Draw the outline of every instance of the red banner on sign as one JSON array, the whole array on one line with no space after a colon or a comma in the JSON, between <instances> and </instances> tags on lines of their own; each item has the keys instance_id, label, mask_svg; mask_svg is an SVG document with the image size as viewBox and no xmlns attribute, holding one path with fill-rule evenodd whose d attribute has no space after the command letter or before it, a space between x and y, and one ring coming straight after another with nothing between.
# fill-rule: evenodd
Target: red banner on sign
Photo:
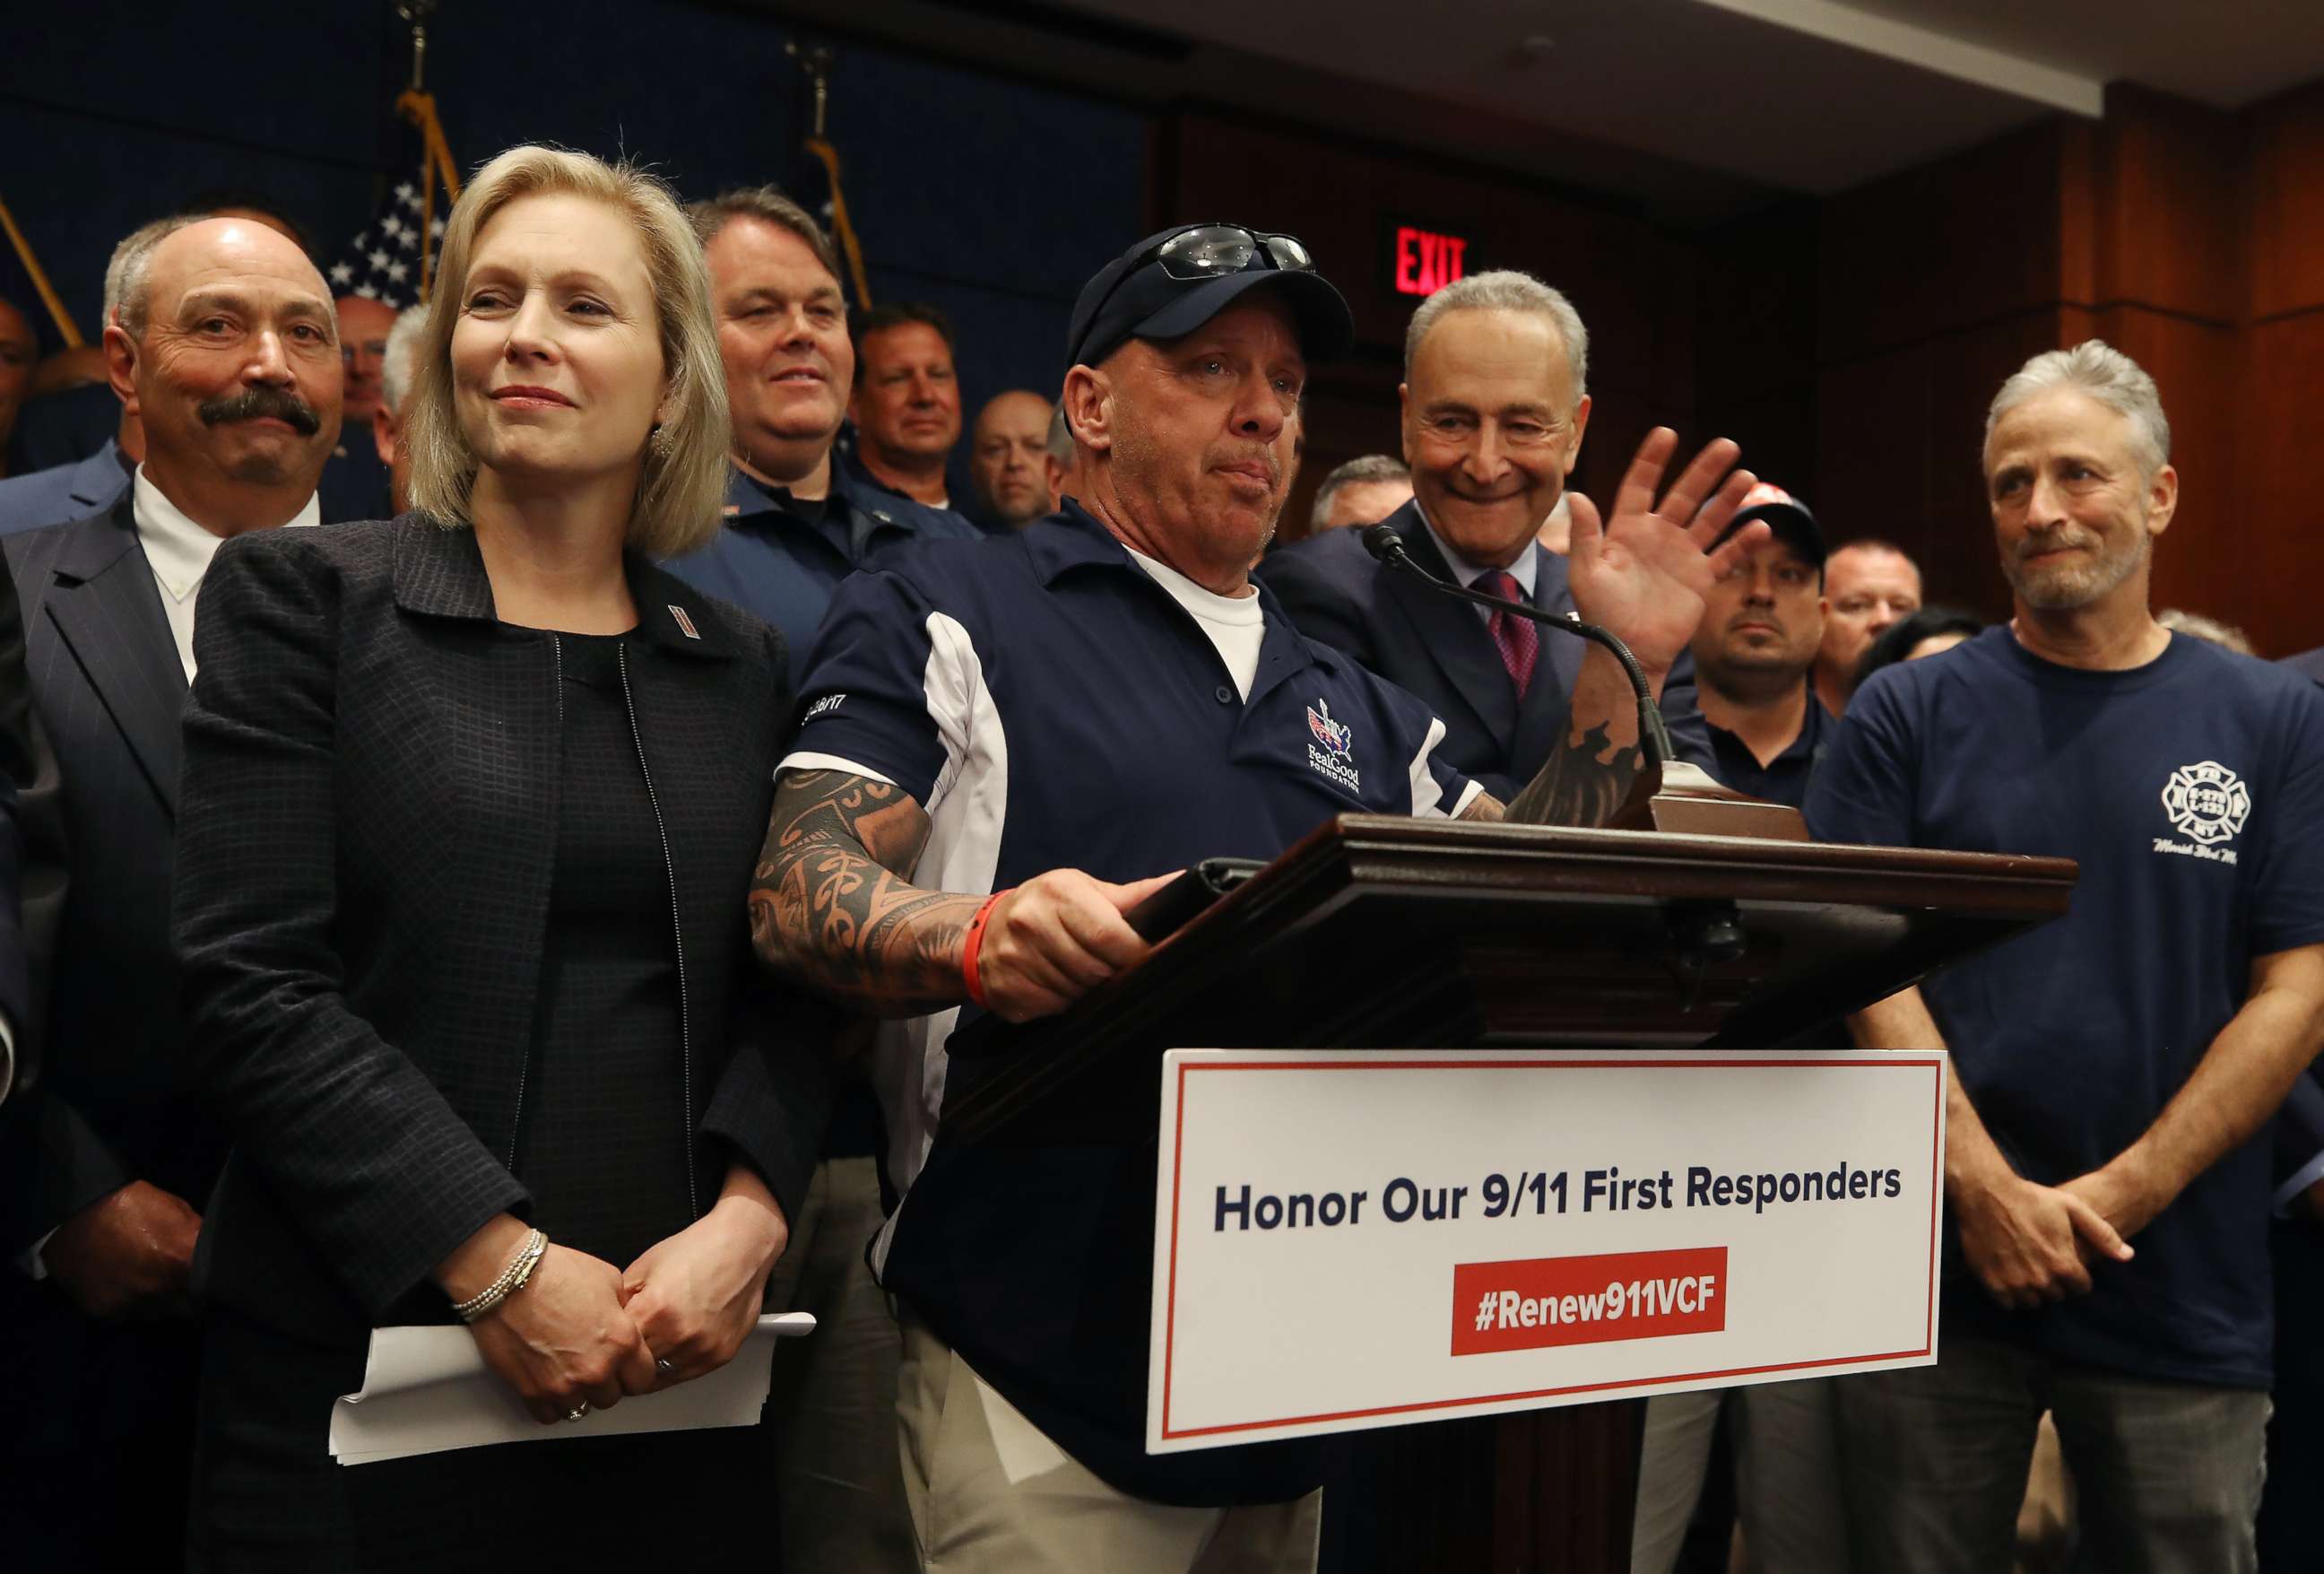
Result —
<instances>
[{"instance_id":1,"label":"red banner on sign","mask_svg":"<svg viewBox=\"0 0 2324 1574\"><path fill-rule=\"evenodd\" d=\"M1724 1246L1455 1265L1452 1301L1452 1355L1459 1356L1718 1331L1725 1328L1727 1250Z\"/></svg>"}]
</instances>

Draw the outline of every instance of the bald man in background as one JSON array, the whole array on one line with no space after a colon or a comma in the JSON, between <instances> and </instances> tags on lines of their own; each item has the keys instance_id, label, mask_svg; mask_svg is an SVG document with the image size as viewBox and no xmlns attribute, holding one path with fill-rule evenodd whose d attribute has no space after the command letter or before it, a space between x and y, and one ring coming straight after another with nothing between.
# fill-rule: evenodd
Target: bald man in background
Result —
<instances>
[{"instance_id":1,"label":"bald man in background","mask_svg":"<svg viewBox=\"0 0 2324 1574\"><path fill-rule=\"evenodd\" d=\"M976 523L990 532L1002 533L1019 529L1048 514L1055 508L1044 460L1054 410L1050 402L1028 390L1014 390L994 396L980 411L973 429L969 468L977 506Z\"/></svg>"},{"instance_id":2,"label":"bald man in background","mask_svg":"<svg viewBox=\"0 0 2324 1574\"><path fill-rule=\"evenodd\" d=\"M1828 606L1823 636L1812 673L1815 695L1832 716L1843 713L1855 690L1859 664L1875 639L1897 621L1921 608L1923 585L1918 566L1901 548L1884 541L1861 539L1832 551L1825 565L1825 592Z\"/></svg>"}]
</instances>

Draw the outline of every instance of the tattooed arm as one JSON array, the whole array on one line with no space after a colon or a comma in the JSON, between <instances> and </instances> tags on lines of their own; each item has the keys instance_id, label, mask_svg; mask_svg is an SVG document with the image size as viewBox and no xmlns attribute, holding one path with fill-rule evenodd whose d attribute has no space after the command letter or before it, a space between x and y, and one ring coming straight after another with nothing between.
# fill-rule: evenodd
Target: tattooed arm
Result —
<instances>
[{"instance_id":1,"label":"tattooed arm","mask_svg":"<svg viewBox=\"0 0 2324 1574\"><path fill-rule=\"evenodd\" d=\"M883 1017L918 1016L966 1001L964 958L967 926L987 896L923 890L908 880L929 836L930 818L909 794L890 784L845 772L793 770L780 773L767 838L749 895L754 946L768 965L801 983ZM1120 916L1176 875L1124 884L1106 883L1076 870L1059 869L1039 875L1005 895L989 918L979 956L979 977L990 1007L1013 1022L1054 1014L1145 955L1148 948Z\"/></svg>"},{"instance_id":2,"label":"tattooed arm","mask_svg":"<svg viewBox=\"0 0 2324 1574\"><path fill-rule=\"evenodd\" d=\"M912 870L927 838L930 819L910 795L890 783L832 769L781 773L766 838L749 895L754 946L766 963L796 979L886 1015L916 1015L956 1003L962 993L961 953L965 930L982 898L923 892L896 872Z\"/></svg>"},{"instance_id":3,"label":"tattooed arm","mask_svg":"<svg viewBox=\"0 0 2324 1574\"><path fill-rule=\"evenodd\" d=\"M1479 793L1461 819L1581 828L1602 826L1623 802L1644 764L1637 739L1637 707L1628 679L1610 653L1593 645L1586 657L1573 699L1568 733L1532 781L1518 791L1506 805L1488 793Z\"/></svg>"}]
</instances>

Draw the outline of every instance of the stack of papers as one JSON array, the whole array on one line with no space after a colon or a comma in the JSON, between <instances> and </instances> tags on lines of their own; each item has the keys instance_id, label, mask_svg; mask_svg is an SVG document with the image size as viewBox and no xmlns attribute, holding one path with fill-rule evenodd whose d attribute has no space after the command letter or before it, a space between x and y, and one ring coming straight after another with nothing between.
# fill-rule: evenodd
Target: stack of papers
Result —
<instances>
[{"instance_id":1,"label":"stack of papers","mask_svg":"<svg viewBox=\"0 0 2324 1574\"><path fill-rule=\"evenodd\" d=\"M536 1421L502 1379L485 1366L468 1329L462 1326L407 1326L373 1330L363 1388L335 1402L329 1437L330 1453L345 1467L484 1445L747 1425L758 1422L768 1393L776 1340L811 1333L816 1319L807 1313L762 1316L735 1358L714 1373L656 1393L627 1397L613 1410L591 1412L584 1421L545 1425Z\"/></svg>"}]
</instances>

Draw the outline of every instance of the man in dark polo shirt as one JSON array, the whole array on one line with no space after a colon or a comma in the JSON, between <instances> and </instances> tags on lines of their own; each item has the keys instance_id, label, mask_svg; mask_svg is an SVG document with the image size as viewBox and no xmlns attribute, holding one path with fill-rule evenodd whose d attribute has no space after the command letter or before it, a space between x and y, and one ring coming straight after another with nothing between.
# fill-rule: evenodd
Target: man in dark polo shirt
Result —
<instances>
[{"instance_id":1,"label":"man in dark polo shirt","mask_svg":"<svg viewBox=\"0 0 2324 1574\"><path fill-rule=\"evenodd\" d=\"M1808 679L1823 632L1822 567L1826 547L1810 511L1781 489L1763 482L1748 495L1738 522L1765 519L1773 538L1749 553L1713 587L1692 644L1700 704L1714 757L1713 773L1727 786L1756 797L1800 808L1835 722L1814 699Z\"/></svg>"},{"instance_id":2,"label":"man in dark polo shirt","mask_svg":"<svg viewBox=\"0 0 2324 1574\"><path fill-rule=\"evenodd\" d=\"M977 530L958 514L919 505L872 486L834 455L854 374L854 356L832 244L807 212L770 186L733 190L688 208L706 250L734 431L734 471L725 506L727 526L709 546L666 565L683 579L752 613L783 634L795 679L836 584L882 551L919 540L973 538Z\"/></svg>"},{"instance_id":3,"label":"man in dark polo shirt","mask_svg":"<svg viewBox=\"0 0 2324 1574\"><path fill-rule=\"evenodd\" d=\"M751 612L782 633L795 682L835 587L859 567L924 540L973 538L966 520L869 489L833 458L854 365L835 257L828 239L803 209L769 187L733 190L689 209L705 247L735 438L725 526L710 546L666 565L685 579ZM890 1574L912 1565L910 1536L889 1420L893 1406L896 1329L861 1253L883 1215L877 1155L882 1143L878 1105L861 1076L844 1081L821 1164L770 1287L778 1305L816 1314L819 1331L778 1364L769 1417L782 1434L779 1563L801 1574Z\"/></svg>"},{"instance_id":4,"label":"man in dark polo shirt","mask_svg":"<svg viewBox=\"0 0 2324 1574\"><path fill-rule=\"evenodd\" d=\"M923 1566L964 1574L1072 1568L1130 1574L1310 1569L1315 1557L1317 1449L1294 1442L1148 1458L1143 1449L1147 1278L1137 1221L1152 1191L1126 1144L1000 1152L946 1144L938 1116L977 1065L945 1054L964 1006L1018 1021L1060 1012L1147 951L1121 915L1197 858L1275 856L1330 816L1350 810L1497 819L1504 805L1443 761L1443 726L1419 700L1293 629L1272 597L1245 578L1277 519L1292 477L1306 364L1343 348L1352 335L1346 306L1291 237L1208 224L1154 235L1099 273L1074 314L1062 401L1078 445L1075 495L1058 514L1011 536L901 553L842 587L807 664L805 728L784 765L751 906L761 954L787 975L889 1018L875 1052L901 1203L873 1249L905 1323L899 1406L907 1482ZM1714 574L1757 542L1762 525L1709 552L1749 485L1727 442L1707 448L1657 505L1653 495L1676 440L1657 431L1640 452L1609 524L1577 507L1572 562L1576 600L1631 641L1649 673L1665 674L1692 631ZM1541 822L1598 823L1613 809L1637 769L1636 708L1618 666L1594 652L1577 679L1572 727L1506 812Z\"/></svg>"},{"instance_id":5,"label":"man in dark polo shirt","mask_svg":"<svg viewBox=\"0 0 2324 1574\"><path fill-rule=\"evenodd\" d=\"M2001 387L1988 412L1983 455L1987 495L2015 616L1936 660L1879 670L1854 697L1808 799L1807 824L1823 840L2075 857L2081 871L2070 913L1859 1014L1857 1034L1868 1047L1949 1049L1942 1357L1937 1366L1837 1381L1843 1481L1858 1567L1917 1574L2005 1568L2038 1420L2051 1412L2078 1492L2085 1567L2232 1573L2251 1569L2271 1379L2270 1151L2262 1129L2324 1040L2324 698L2306 678L2162 629L2149 610L2150 569L2178 496L2167 423L2153 379L2116 349L2095 341L2035 356Z\"/></svg>"}]
</instances>

